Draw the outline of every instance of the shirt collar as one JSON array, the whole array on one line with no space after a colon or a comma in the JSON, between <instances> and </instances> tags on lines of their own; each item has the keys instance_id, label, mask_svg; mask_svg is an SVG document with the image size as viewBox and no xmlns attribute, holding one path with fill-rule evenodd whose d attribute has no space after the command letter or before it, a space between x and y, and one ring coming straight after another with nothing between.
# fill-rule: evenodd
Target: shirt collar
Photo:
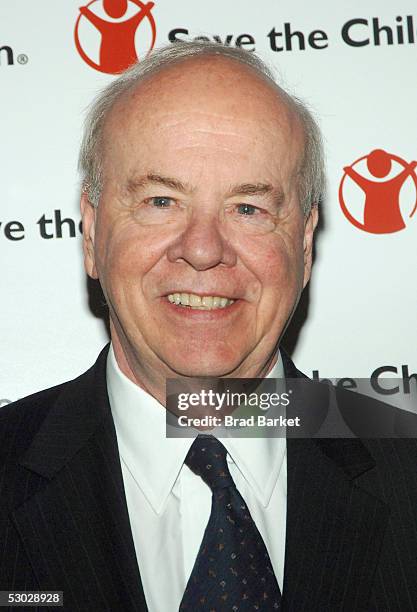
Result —
<instances>
[{"instance_id":1,"label":"shirt collar","mask_svg":"<svg viewBox=\"0 0 417 612\"><path fill-rule=\"evenodd\" d=\"M128 470L155 513L159 514L163 512L165 504L178 476L194 438L166 438L166 416L165 407L140 387L135 384L120 371L111 345L108 356L106 373L109 399L114 421L121 460ZM261 438L223 438L222 442L228 451L229 461L233 461L264 507L268 505L284 459L286 450L286 438ZM284 374L281 355L279 353L277 362L266 378L282 378Z\"/></svg>"},{"instance_id":2,"label":"shirt collar","mask_svg":"<svg viewBox=\"0 0 417 612\"><path fill-rule=\"evenodd\" d=\"M286 437L266 437L262 436L253 438L239 437L231 437L223 438L222 442L228 451L228 460L234 462L262 505L267 508L272 495L286 455ZM279 351L276 363L266 378L276 378L283 379L285 375L281 353Z\"/></svg>"}]
</instances>

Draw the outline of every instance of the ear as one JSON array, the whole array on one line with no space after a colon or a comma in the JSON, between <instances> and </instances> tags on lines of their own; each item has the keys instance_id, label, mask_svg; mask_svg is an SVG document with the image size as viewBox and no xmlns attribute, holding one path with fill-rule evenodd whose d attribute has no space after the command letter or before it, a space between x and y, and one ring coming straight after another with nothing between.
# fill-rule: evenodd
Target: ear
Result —
<instances>
[{"instance_id":1,"label":"ear","mask_svg":"<svg viewBox=\"0 0 417 612\"><path fill-rule=\"evenodd\" d=\"M313 240L314 232L318 222L319 216L318 207L317 205L313 205L309 214L306 218L304 224L304 239L303 243L304 255L304 272L303 289L307 284L311 275L313 244Z\"/></svg>"},{"instance_id":2,"label":"ear","mask_svg":"<svg viewBox=\"0 0 417 612\"><path fill-rule=\"evenodd\" d=\"M84 266L87 274L93 279L97 279L98 277L95 261L95 253L94 249L95 237L96 209L88 199L87 193L83 192L81 196L81 200L80 204L82 220L83 240Z\"/></svg>"}]
</instances>

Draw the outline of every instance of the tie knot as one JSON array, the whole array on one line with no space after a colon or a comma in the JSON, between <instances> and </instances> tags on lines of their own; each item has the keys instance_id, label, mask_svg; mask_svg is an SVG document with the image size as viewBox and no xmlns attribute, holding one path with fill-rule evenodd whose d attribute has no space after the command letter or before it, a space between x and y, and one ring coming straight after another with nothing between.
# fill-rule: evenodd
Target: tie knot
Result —
<instances>
[{"instance_id":1,"label":"tie knot","mask_svg":"<svg viewBox=\"0 0 417 612\"><path fill-rule=\"evenodd\" d=\"M225 487L234 486L234 483L229 471L226 458L227 454L226 449L220 441L211 435L198 435L194 441L186 457L185 462L188 467L195 473L201 477L212 490Z\"/></svg>"}]
</instances>

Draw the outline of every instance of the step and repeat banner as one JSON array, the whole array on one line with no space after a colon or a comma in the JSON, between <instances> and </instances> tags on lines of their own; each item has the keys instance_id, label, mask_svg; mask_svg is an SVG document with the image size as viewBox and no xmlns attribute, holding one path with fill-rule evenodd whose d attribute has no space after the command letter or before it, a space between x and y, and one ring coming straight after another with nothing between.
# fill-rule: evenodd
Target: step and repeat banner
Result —
<instances>
[{"instance_id":1,"label":"step and repeat banner","mask_svg":"<svg viewBox=\"0 0 417 612\"><path fill-rule=\"evenodd\" d=\"M97 91L128 65L133 54L140 61L152 48L201 37L257 52L275 71L280 84L307 102L321 125L325 140L328 183L317 240L313 276L285 340L300 370L316 378L397 376L402 386L417 380L416 330L417 264L417 129L417 12L414 0L351 2L285 0L235 1L156 0L148 3L137 0L3 0L0 5L0 123L1 127L0 286L1 304L0 405L76 376L92 364L100 348L108 341L104 306L94 287L89 286L82 265L77 158L84 112Z\"/></svg>"}]
</instances>

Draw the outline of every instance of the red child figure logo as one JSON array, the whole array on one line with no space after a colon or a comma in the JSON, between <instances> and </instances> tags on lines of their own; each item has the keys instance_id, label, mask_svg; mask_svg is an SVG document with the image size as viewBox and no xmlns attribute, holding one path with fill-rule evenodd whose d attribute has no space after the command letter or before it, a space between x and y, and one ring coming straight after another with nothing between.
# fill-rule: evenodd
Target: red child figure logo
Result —
<instances>
[{"instance_id":1,"label":"red child figure logo","mask_svg":"<svg viewBox=\"0 0 417 612\"><path fill-rule=\"evenodd\" d=\"M371 233L379 234L396 232L406 227L400 207L400 192L403 185L408 178L413 179L416 195L416 200L409 217L413 215L417 207L417 178L414 170L417 165L416 161L408 163L399 157L380 149L375 149L370 154L357 160L350 166L344 168L345 173L342 179L339 190L339 199L342 210L346 217L354 226ZM363 223L358 221L347 208L344 195L344 183L347 176L362 189L365 195ZM358 172L354 167L362 161L366 159L366 165L369 172L376 180L367 178ZM393 161L397 162L403 169L393 177L381 180L390 174Z\"/></svg>"},{"instance_id":2,"label":"red child figure logo","mask_svg":"<svg viewBox=\"0 0 417 612\"><path fill-rule=\"evenodd\" d=\"M151 11L155 2L143 3L139 0L92 0L88 5L80 7L80 13L75 28L75 41L77 49L84 61L97 70L110 74L116 74L123 71L139 59L137 53L135 45L135 35L140 24L147 19L151 27L152 37L150 49L154 46L156 35L156 27ZM82 17L88 20L100 33L101 39L98 63L94 62L88 55L80 43L79 34L79 22ZM108 19L102 17L92 10L89 6L100 2ZM140 9L128 17L128 10L133 3Z\"/></svg>"}]
</instances>

